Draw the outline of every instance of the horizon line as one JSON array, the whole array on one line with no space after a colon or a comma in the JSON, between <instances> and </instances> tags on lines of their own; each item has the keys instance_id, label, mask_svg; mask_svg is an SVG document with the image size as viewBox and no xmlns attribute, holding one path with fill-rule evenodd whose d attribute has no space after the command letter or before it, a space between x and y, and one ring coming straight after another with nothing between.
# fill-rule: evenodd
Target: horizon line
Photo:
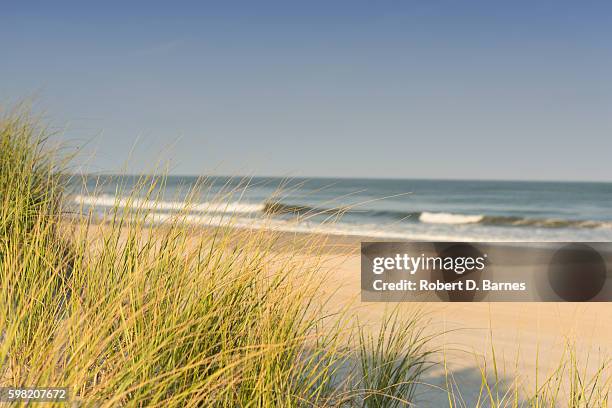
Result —
<instances>
[{"instance_id":1,"label":"horizon line","mask_svg":"<svg viewBox=\"0 0 612 408\"><path fill-rule=\"evenodd\" d=\"M445 181L468 182L514 182L537 183L580 183L591 184L595 183L602 184L612 184L612 180L571 180L549 179L516 179L502 178L498 179L490 178L447 178L417 177L413 178L407 177L368 177L320 176L289 176L267 175L238 175L216 174L182 174L142 173L125 173L107 172L104 171L100 172L74 172L68 174L83 176L111 176L134 177L144 176L157 177L177 177L208 178L212 177L219 178L235 178L239 179L258 178L262 178L286 180L297 179L303 180L320 179L347 180L398 181Z\"/></svg>"}]
</instances>

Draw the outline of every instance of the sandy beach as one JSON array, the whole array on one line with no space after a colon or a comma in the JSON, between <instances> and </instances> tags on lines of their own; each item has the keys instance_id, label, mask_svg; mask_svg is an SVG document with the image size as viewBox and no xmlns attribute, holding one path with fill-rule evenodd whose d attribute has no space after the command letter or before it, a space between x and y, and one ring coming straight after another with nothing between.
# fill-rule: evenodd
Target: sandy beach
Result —
<instances>
[{"instance_id":1,"label":"sandy beach","mask_svg":"<svg viewBox=\"0 0 612 408\"><path fill-rule=\"evenodd\" d=\"M481 392L483 369L488 377L498 376L501 390L517 381L529 390L553 374L570 345L574 346L576 359L584 373L591 375L597 371L599 364L612 356L612 303L602 302L585 303L537 302L400 302L361 302L360 247L362 241L376 241L381 239L364 236L349 236L270 231L258 229L224 227L237 237L253 234L271 234L273 259L298 259L305 264L317 264L321 285L315 298L325 306L320 311L322 318L343 312L343 325L348 326L359 323L373 334L377 333L385 316L398 307L400 315L419 309L425 313L428 325L426 331L434 336L430 346L437 351L435 358L439 365L432 368L423 378L419 393L418 406L429 407L448 405L447 381L452 381L460 391L464 406L475 406ZM188 234L195 244L203 235L214 234L215 228L189 225ZM92 227L93 235L105 228L105 224L99 224ZM141 232L145 236L154 232L152 228L146 228ZM165 226L157 225L155 231L163 230ZM275 273L275 267L271 264L269 273Z\"/></svg>"},{"instance_id":2,"label":"sandy beach","mask_svg":"<svg viewBox=\"0 0 612 408\"><path fill-rule=\"evenodd\" d=\"M309 236L305 234L282 233L276 250L285 254L289 251L299 251L300 243L317 242L322 251L321 278L327 283L321 287L321 299L331 299L326 305L330 314L345 308L349 310L347 317L366 325L373 331L377 331L386 312L396 307L406 311L419 307L428 315L430 332L437 334L431 346L441 350L441 355L459 388L468 407L477 400L481 381L481 369L486 366L491 372L494 353L500 376L510 382L518 377L528 387L535 384L536 374L539 382L547 377L556 369L568 344L574 344L578 360L583 362L585 372L594 373L598 368L598 363L612 355L612 303L503 302L455 303L384 303L360 301L360 241L373 239L368 237L324 236ZM440 366L432 370L424 379L423 394L419 406L437 406L448 401L448 394L437 387L446 388L446 379Z\"/></svg>"}]
</instances>

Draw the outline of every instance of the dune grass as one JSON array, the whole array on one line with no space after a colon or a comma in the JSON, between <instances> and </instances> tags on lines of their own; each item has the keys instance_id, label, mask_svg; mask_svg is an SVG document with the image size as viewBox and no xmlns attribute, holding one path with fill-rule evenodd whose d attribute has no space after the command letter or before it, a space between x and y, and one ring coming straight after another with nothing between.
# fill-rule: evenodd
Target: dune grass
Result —
<instances>
[{"instance_id":1,"label":"dune grass","mask_svg":"<svg viewBox=\"0 0 612 408\"><path fill-rule=\"evenodd\" d=\"M71 400L86 406L318 407L398 407L412 404L424 373L436 362L426 321L420 313L388 315L375 335L352 323L340 310L337 316L324 312L318 289L323 284L319 252L324 238L306 237L301 241L283 244L293 246L290 251L275 251L281 236L269 231L232 228L232 216L207 229L195 229L185 222L190 206L158 223L153 209L140 203L161 201L164 188L164 177L143 177L121 195L129 197L127 205L114 205L102 217L67 204L69 155L50 144L49 132L26 111L18 110L0 119L0 386L67 386ZM482 406L555 406L558 388L570 379L572 407L605 406L609 389L604 365L597 376L586 380L574 359L532 392L521 391L522 399L499 398L488 372L483 369ZM460 406L460 390L450 384L448 406Z\"/></svg>"},{"instance_id":2,"label":"dune grass","mask_svg":"<svg viewBox=\"0 0 612 408\"><path fill-rule=\"evenodd\" d=\"M320 406L353 405L361 393L352 391L353 375L337 375L341 370L346 373L350 359L351 328L345 327L342 319L321 317L322 301L314 294L321 282L317 252L321 242L307 241L292 244L304 257L272 251L278 240L278 234L256 230L233 229L231 216L214 227L196 230L183 221L188 215L188 207L159 223L155 222L155 208L141 206L143 196L150 202L158 202L164 189L164 177L143 178L122 195L129 197L127 205L115 205L101 217L73 207L66 198L70 181L65 170L70 163L61 150L51 148L47 130L26 111L20 111L0 118L0 328L0 386L68 386L70 399L86 406L208 406L233 407Z\"/></svg>"},{"instance_id":3,"label":"dune grass","mask_svg":"<svg viewBox=\"0 0 612 408\"><path fill-rule=\"evenodd\" d=\"M296 406L305 401L320 406L331 396L333 372L343 358L337 342L338 332L322 332L312 299L317 282L311 278L318 265L305 264L295 258L275 256L270 250L276 236L256 231L236 231L221 225L202 234L194 234L181 220L181 214L159 226L149 224L150 210L133 205L112 208L102 220L64 207L67 181L63 171L66 165L57 150L49 149L46 133L26 112L4 117L0 123L0 286L0 325L2 329L0 348L0 384L16 386L69 386L72 400L109 406ZM142 179L130 196L154 194L163 179Z\"/></svg>"},{"instance_id":4,"label":"dune grass","mask_svg":"<svg viewBox=\"0 0 612 408\"><path fill-rule=\"evenodd\" d=\"M429 357L436 351L429 346L432 334L425 334L426 317L420 309L416 309L409 315L400 317L397 310L393 312L383 320L378 334L374 336L362 327L359 330L359 358L362 373L361 382L365 391L362 404L363 408L384 407L394 408L408 405L415 400L415 395L423 374L431 367L434 359Z\"/></svg>"},{"instance_id":5,"label":"dune grass","mask_svg":"<svg viewBox=\"0 0 612 408\"><path fill-rule=\"evenodd\" d=\"M509 371L505 360L499 358L491 339L489 355L479 355L480 388L476 396L472 395L468 403L452 372L446 371L446 385L448 397L448 407L453 408L533 408L566 407L571 408L608 407L612 384L612 368L610 359L606 356L598 356L591 361L588 354L585 361L579 362L576 344L570 340L566 341L558 362L547 372L542 372L539 356L536 356L535 372L527 377L519 372L519 352Z\"/></svg>"}]
</instances>

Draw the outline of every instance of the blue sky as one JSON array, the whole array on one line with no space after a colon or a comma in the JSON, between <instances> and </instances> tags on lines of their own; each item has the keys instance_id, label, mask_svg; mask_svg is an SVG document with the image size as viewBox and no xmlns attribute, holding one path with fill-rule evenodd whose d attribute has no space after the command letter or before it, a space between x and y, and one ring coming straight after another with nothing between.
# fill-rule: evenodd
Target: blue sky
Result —
<instances>
[{"instance_id":1,"label":"blue sky","mask_svg":"<svg viewBox=\"0 0 612 408\"><path fill-rule=\"evenodd\" d=\"M151 171L157 158L170 160L170 171L175 174L247 174L291 176L585 180L612 180L612 2L337 1L277 2L22 2L0 4L0 96L3 105L34 95L36 105L72 144L87 143L80 160L92 171Z\"/></svg>"}]
</instances>

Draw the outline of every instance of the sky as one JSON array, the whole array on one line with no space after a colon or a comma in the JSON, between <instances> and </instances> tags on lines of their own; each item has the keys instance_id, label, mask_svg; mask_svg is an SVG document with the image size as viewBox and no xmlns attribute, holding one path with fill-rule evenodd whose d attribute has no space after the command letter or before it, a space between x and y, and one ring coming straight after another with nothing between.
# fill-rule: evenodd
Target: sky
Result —
<instances>
[{"instance_id":1,"label":"sky","mask_svg":"<svg viewBox=\"0 0 612 408\"><path fill-rule=\"evenodd\" d=\"M173 174L202 174L334 177L557 180L612 180L612 2L516 1L352 1L94 2L32 1L0 2L0 104L6 108L23 99L30 100L66 144L82 147L78 168L95 172L137 172L168 171Z\"/></svg>"}]
</instances>

